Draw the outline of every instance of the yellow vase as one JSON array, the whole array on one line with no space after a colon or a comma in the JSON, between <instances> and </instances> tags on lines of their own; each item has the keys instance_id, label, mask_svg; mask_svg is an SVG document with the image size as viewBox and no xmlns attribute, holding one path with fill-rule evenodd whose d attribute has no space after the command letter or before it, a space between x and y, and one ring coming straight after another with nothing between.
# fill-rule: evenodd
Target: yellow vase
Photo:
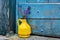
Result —
<instances>
[{"instance_id":1,"label":"yellow vase","mask_svg":"<svg viewBox=\"0 0 60 40\"><path fill-rule=\"evenodd\" d=\"M18 36L23 38L30 37L31 32L31 28L29 24L27 23L26 19L21 19L23 20L18 19L21 21L22 21L22 23L18 25Z\"/></svg>"}]
</instances>

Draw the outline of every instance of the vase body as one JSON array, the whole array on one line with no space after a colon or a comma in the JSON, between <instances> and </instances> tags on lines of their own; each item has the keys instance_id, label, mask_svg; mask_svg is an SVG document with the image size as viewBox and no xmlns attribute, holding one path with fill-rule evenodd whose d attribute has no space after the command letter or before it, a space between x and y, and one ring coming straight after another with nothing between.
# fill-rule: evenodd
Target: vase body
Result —
<instances>
[{"instance_id":1,"label":"vase body","mask_svg":"<svg viewBox=\"0 0 60 40\"><path fill-rule=\"evenodd\" d=\"M18 25L18 36L23 38L28 37L30 37L31 32L31 28L29 24L27 23L26 19L22 19L22 23Z\"/></svg>"}]
</instances>

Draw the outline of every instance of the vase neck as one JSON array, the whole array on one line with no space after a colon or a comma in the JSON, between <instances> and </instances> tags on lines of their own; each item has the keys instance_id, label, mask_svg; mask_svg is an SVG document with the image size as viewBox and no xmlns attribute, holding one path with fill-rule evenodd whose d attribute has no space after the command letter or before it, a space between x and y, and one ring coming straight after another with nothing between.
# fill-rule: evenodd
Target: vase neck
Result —
<instances>
[{"instance_id":1,"label":"vase neck","mask_svg":"<svg viewBox=\"0 0 60 40\"><path fill-rule=\"evenodd\" d=\"M26 19L22 19L22 23L27 22Z\"/></svg>"}]
</instances>

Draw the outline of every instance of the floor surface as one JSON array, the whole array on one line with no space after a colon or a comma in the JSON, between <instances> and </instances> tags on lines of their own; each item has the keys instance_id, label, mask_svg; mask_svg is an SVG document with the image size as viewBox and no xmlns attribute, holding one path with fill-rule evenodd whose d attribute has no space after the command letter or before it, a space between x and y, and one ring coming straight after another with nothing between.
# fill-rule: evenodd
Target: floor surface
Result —
<instances>
[{"instance_id":1,"label":"floor surface","mask_svg":"<svg viewBox=\"0 0 60 40\"><path fill-rule=\"evenodd\" d=\"M29 38L20 38L16 35L9 37L4 36L0 36L0 40L60 40L59 38L54 38L48 37L36 36L32 36Z\"/></svg>"}]
</instances>

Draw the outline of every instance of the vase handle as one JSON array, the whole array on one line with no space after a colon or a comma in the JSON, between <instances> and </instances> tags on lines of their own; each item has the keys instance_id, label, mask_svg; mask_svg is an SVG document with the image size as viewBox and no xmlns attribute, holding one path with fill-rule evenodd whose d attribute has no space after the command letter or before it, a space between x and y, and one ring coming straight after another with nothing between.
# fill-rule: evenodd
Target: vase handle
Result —
<instances>
[{"instance_id":1,"label":"vase handle","mask_svg":"<svg viewBox=\"0 0 60 40\"><path fill-rule=\"evenodd\" d=\"M20 19L17 20L17 25L20 25L22 22L22 20Z\"/></svg>"}]
</instances>

